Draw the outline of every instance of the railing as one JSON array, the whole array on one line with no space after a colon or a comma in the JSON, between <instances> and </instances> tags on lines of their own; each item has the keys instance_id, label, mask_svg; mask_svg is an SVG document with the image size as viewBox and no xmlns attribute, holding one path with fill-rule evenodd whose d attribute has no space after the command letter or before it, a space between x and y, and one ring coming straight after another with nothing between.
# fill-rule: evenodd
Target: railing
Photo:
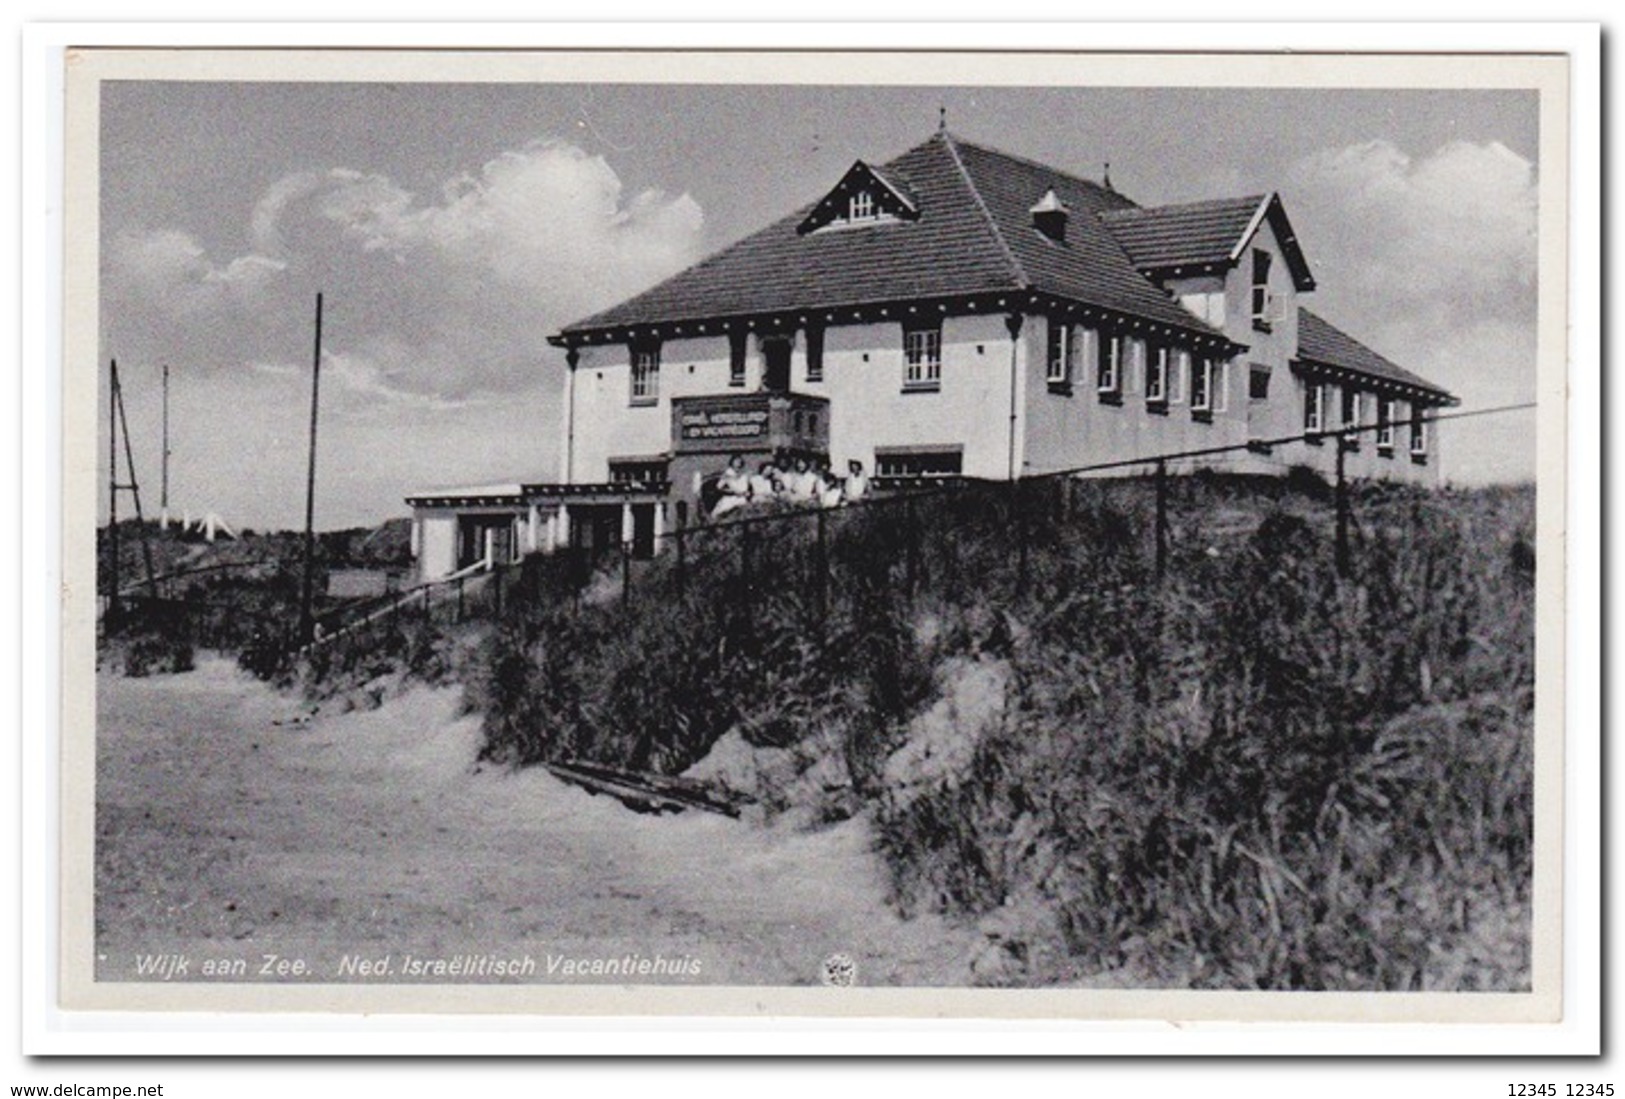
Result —
<instances>
[{"instance_id":1,"label":"railing","mask_svg":"<svg viewBox=\"0 0 1625 1099\"><path fill-rule=\"evenodd\" d=\"M318 620L317 637L294 638L287 601L229 592L200 599L163 599L151 594L130 599L148 612L186 620L201 645L255 651L266 664L281 666L290 655L310 659L336 647L351 655L414 628L501 619L516 605L582 610L647 598L725 606L748 629L759 608L789 600L810 630L819 630L849 590L879 584L913 593L929 585L950 593L969 585L1002 587L1015 596L1035 583L1033 550L1061 537L1141 557L1152 579L1160 579L1189 537L1190 518L1179 518L1188 479L1170 477L1170 467L1243 451L1258 451L1312 440L1337 442L1327 517L1339 572L1348 573L1353 549L1355 491L1345 473L1345 443L1385 426L1370 424L1096 463L1010 481L931 477L876 480L889 491L835 507L780 505L759 513L746 509L661 534L653 560L635 559L630 542L597 553L573 547L503 565L485 559L443 578L332 611ZM1426 424L1533 408L1525 404L1425 417ZM1374 506L1382 491L1371 483L1358 490L1362 509ZM193 573L262 567L263 563L225 563ZM1234 533L1208 520L1208 531L1221 541ZM1141 477L1099 478L1093 474L1136 472ZM174 583L185 574L170 574L153 582Z\"/></svg>"},{"instance_id":2,"label":"railing","mask_svg":"<svg viewBox=\"0 0 1625 1099\"><path fill-rule=\"evenodd\" d=\"M1352 491L1345 457L1359 436L1408 427L1410 420L1388 424L1347 425L1237 443L1093 463L1008 481L942 476L875 478L879 494L830 509L809 502L752 514L750 507L661 534L657 540L657 562L635 561L630 544L620 545L618 555L581 574L598 576L596 602L602 602L605 579L618 584L620 602L629 603L638 593L640 576L654 578L651 594L687 595L699 560L724 556L734 560L727 581L747 603L787 564L807 575L807 589L820 609L835 579L830 570L832 540L854 526L863 514L879 552L895 551L891 581L914 591L931 556L951 570L966 564L943 558L943 553L979 524L1007 540L1017 588L1025 587L1034 533L1076 509L1079 483L1097 481L1096 474L1142 472L1143 478L1123 477L1126 484L1149 479L1140 531L1145 537L1154 575L1161 578L1169 566L1173 533L1170 517L1173 467L1200 467L1203 460L1246 452L1265 453L1297 443L1336 443L1330 484L1337 570L1346 575L1351 563ZM1430 437L1432 423L1533 409L1533 403L1438 414L1422 418Z\"/></svg>"}]
</instances>

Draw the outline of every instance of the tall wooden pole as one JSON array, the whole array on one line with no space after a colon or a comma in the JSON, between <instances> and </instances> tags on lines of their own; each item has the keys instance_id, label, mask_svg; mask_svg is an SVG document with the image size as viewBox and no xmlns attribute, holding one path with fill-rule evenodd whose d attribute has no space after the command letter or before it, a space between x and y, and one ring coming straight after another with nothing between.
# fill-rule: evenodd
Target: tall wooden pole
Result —
<instances>
[{"instance_id":1,"label":"tall wooden pole","mask_svg":"<svg viewBox=\"0 0 1625 1099\"><path fill-rule=\"evenodd\" d=\"M114 381L115 404L119 418L119 428L126 460L126 469L131 481L124 487L131 492L144 563L147 587L150 596L157 597L157 590L155 580L156 572L142 512L138 481L133 461L133 452L121 387L115 372Z\"/></svg>"},{"instance_id":2,"label":"tall wooden pole","mask_svg":"<svg viewBox=\"0 0 1625 1099\"><path fill-rule=\"evenodd\" d=\"M319 385L322 339L323 297L319 291L316 298L315 327L309 437L309 450L303 555L303 570L300 612L300 641L310 641L313 633L313 617L312 613L314 566L314 509L319 399Z\"/></svg>"},{"instance_id":3,"label":"tall wooden pole","mask_svg":"<svg viewBox=\"0 0 1625 1099\"><path fill-rule=\"evenodd\" d=\"M169 499L169 461L171 456L169 426L169 368L166 362L162 369L162 393L163 397L162 412L162 464L160 514L161 527L167 530Z\"/></svg>"},{"instance_id":4,"label":"tall wooden pole","mask_svg":"<svg viewBox=\"0 0 1625 1099\"><path fill-rule=\"evenodd\" d=\"M114 405L118 391L118 380L116 359L110 359L108 416L109 420L109 562L109 616L116 618L120 609L119 593L120 555L117 505L118 490L117 471L117 413Z\"/></svg>"}]
</instances>

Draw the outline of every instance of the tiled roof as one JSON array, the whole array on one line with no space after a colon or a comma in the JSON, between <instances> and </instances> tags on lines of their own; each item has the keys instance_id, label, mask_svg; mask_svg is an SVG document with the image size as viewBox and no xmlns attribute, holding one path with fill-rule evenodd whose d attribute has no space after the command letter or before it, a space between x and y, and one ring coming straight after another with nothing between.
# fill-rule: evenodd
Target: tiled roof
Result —
<instances>
[{"instance_id":1,"label":"tiled roof","mask_svg":"<svg viewBox=\"0 0 1625 1099\"><path fill-rule=\"evenodd\" d=\"M1447 391L1396 365L1306 308L1299 307L1298 361L1311 365L1322 365L1349 370L1436 395L1446 403L1455 403L1456 399Z\"/></svg>"},{"instance_id":2,"label":"tiled roof","mask_svg":"<svg viewBox=\"0 0 1625 1099\"><path fill-rule=\"evenodd\" d=\"M1215 200L1150 208L1137 208L1105 212L1103 219L1139 269L1157 269L1228 262L1236 244L1248 229L1267 196L1256 195L1240 198Z\"/></svg>"},{"instance_id":3,"label":"tiled roof","mask_svg":"<svg viewBox=\"0 0 1625 1099\"><path fill-rule=\"evenodd\" d=\"M1231 264L1260 222L1268 218L1277 235L1298 291L1313 290L1313 278L1278 196L1272 194L1105 212L1102 218L1142 272L1165 271L1176 268Z\"/></svg>"},{"instance_id":4,"label":"tiled roof","mask_svg":"<svg viewBox=\"0 0 1625 1099\"><path fill-rule=\"evenodd\" d=\"M942 132L874 171L917 205L918 219L881 221L799 234L797 230L815 206L806 206L633 298L564 328L564 335L629 326L1017 290L1039 291L1213 337L1216 331L1187 312L1142 275L1097 216L1104 211L1133 206L1129 200L1104 187L1025 160L976 146ZM1032 225L1031 207L1052 187L1071 212L1065 243L1050 239Z\"/></svg>"}]
</instances>

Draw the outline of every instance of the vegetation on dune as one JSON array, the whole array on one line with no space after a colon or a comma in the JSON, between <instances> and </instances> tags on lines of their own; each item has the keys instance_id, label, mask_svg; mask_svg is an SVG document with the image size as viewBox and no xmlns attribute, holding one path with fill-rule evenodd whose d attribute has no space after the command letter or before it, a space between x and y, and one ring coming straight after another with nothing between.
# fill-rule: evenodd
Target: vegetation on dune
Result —
<instances>
[{"instance_id":1,"label":"vegetation on dune","mask_svg":"<svg viewBox=\"0 0 1625 1099\"><path fill-rule=\"evenodd\" d=\"M1152 488L1130 481L964 496L843 513L830 524L821 571L811 521L713 528L693 540L679 585L671 554L647 565L624 606L617 590L571 599L562 562L546 563L560 589L507 618L485 643L468 692L485 717L487 757L516 764L570 758L671 773L694 767L725 737L753 754L752 791L772 809L799 809L820 820L869 811L901 911L940 910L980 921L989 941L976 973L986 983L1032 983L1129 973L1134 983L1237 988L1516 988L1528 986L1533 686L1533 489L1423 491L1366 485L1357 494L1351 572L1337 574L1330 507L1315 487L1202 476L1177 479L1167 575L1154 575ZM954 694L970 669L998 696L978 702Z\"/></svg>"},{"instance_id":2,"label":"vegetation on dune","mask_svg":"<svg viewBox=\"0 0 1625 1099\"><path fill-rule=\"evenodd\" d=\"M1534 488L1427 491L1375 483L1353 487L1350 567L1338 571L1333 500L1326 484L1306 473L1280 480L1198 475L1170 479L1165 570L1156 570L1156 491L1150 479L981 486L904 502L700 528L622 581L619 561L595 575L570 555L529 558L500 603L487 585L435 610L384 616L359 635L318 648L293 670L247 616L224 616L205 644L280 657L258 671L363 706L402 677L464 684L466 705L484 715L484 758L511 765L570 760L705 778L743 790L767 813L790 812L811 823L867 814L900 912L940 911L978 924L984 936L972 973L988 985L1078 981L1219 988L1520 989L1529 983L1534 667ZM200 621L159 619L112 637L104 653L135 675L189 668ZM298 595L292 571L211 577L208 592L285 618ZM358 535L346 553L394 553L392 538Z\"/></svg>"}]
</instances>

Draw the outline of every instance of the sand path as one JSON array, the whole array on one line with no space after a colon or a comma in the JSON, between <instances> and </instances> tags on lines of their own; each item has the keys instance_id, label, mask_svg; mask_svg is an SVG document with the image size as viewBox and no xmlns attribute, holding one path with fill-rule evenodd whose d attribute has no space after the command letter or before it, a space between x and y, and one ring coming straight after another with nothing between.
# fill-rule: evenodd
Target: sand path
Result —
<instances>
[{"instance_id":1,"label":"sand path","mask_svg":"<svg viewBox=\"0 0 1625 1099\"><path fill-rule=\"evenodd\" d=\"M299 700L270 690L220 660L205 660L194 673L138 680L105 675L98 679L97 946L101 980L135 979L138 958L164 952L257 961L265 952L306 960L312 980L364 979L340 972L344 958L388 959L398 980L403 958L530 954L544 969L549 958L642 957L698 961L697 984L815 984L823 958L840 951L854 958L863 984L963 984L971 936L932 917L902 920L884 904L884 878L861 819L815 832L745 823L705 814L641 815L532 770L475 769L479 719L458 714L458 692L416 687L373 712L305 715Z\"/></svg>"}]
</instances>

